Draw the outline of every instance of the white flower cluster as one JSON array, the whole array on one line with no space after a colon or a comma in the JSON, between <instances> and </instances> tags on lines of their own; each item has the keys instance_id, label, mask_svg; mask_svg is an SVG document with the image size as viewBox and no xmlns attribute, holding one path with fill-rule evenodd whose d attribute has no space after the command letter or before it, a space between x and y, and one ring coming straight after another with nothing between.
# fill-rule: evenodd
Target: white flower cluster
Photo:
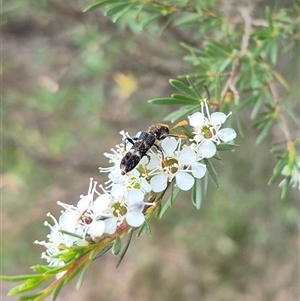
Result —
<instances>
[{"instance_id":1,"label":"white flower cluster","mask_svg":"<svg viewBox=\"0 0 300 301\"><path fill-rule=\"evenodd\" d=\"M75 245L80 246L84 246L91 242L97 242L103 234L114 234L118 226L122 224L125 220L131 227L138 227L144 222L145 218L143 212L145 206L153 204L144 202L144 194L141 189L133 188L129 190L124 190L122 185L115 184L109 192L102 188L103 193L99 193L96 188L97 183L91 178L87 196L81 196L79 201L76 206L70 205L59 202L57 203L64 208L58 221L49 213L46 215L54 221L54 226L45 221L45 225L49 227L51 231L49 235L47 235L48 241L35 241L35 244L43 245L46 249L46 252L43 252L41 257L47 260L50 266L60 266L64 264L58 257L68 252L67 248L71 247Z\"/></svg>"},{"instance_id":2,"label":"white flower cluster","mask_svg":"<svg viewBox=\"0 0 300 301\"><path fill-rule=\"evenodd\" d=\"M200 162L204 158L210 158L216 154L216 144L233 140L237 136L232 128L219 129L230 114L214 113L210 115L206 102L204 101L200 112L195 113L188 117L190 124L193 128L193 138L184 140L168 137L162 140L161 147L163 151L163 156L159 152L149 151L148 156L144 156L136 168L124 175L121 174L120 163L127 149L124 150L124 145L118 145L108 153L104 154L113 166L106 168L100 168L100 172L108 172L108 180L104 186L100 185L101 193L97 189L97 183L91 179L87 195L81 197L76 206L66 204L59 202L57 203L64 208L58 222L49 212L48 216L53 219L54 225L46 224L52 230L48 236L48 241L36 241L35 243L45 246L47 250L41 256L48 261L49 265L59 266L63 263L57 257L67 251L66 247L71 247L75 245L84 246L92 242L97 242L103 234L112 234L116 232L117 228L125 222L132 227L139 227L145 222L144 212L146 207L154 205L145 201L155 193L164 191L174 179L179 189L186 191L193 187L195 180L203 177L206 172L206 165ZM124 139L128 136L125 131L120 132Z\"/></svg>"}]
</instances>

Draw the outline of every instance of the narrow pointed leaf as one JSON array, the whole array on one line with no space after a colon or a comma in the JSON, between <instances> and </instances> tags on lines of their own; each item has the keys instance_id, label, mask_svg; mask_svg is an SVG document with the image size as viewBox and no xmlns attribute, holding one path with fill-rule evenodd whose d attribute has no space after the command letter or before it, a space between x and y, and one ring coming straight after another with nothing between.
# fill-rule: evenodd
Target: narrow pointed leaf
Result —
<instances>
[{"instance_id":1,"label":"narrow pointed leaf","mask_svg":"<svg viewBox=\"0 0 300 301\"><path fill-rule=\"evenodd\" d=\"M7 276L1 275L0 278L1 281L12 282L18 282L27 280L33 278L39 278L43 277L42 275L38 274L31 274L27 275L13 276Z\"/></svg>"},{"instance_id":2,"label":"narrow pointed leaf","mask_svg":"<svg viewBox=\"0 0 300 301\"><path fill-rule=\"evenodd\" d=\"M30 281L30 279L23 283L13 288L8 292L8 296L11 296L26 292L31 290L35 288L41 284L41 283L45 281L45 279L42 279L34 281Z\"/></svg>"},{"instance_id":3,"label":"narrow pointed leaf","mask_svg":"<svg viewBox=\"0 0 300 301\"><path fill-rule=\"evenodd\" d=\"M171 207L174 201L179 194L180 190L177 186L175 189L173 189L174 185L173 183L172 185L171 196L169 198L163 206L160 213L159 218L162 218L165 214Z\"/></svg>"},{"instance_id":4,"label":"narrow pointed leaf","mask_svg":"<svg viewBox=\"0 0 300 301\"><path fill-rule=\"evenodd\" d=\"M99 253L95 255L96 256L91 259L94 260L102 256L103 255L112 248L113 244L114 243L112 243L108 245L103 248Z\"/></svg>"},{"instance_id":5,"label":"narrow pointed leaf","mask_svg":"<svg viewBox=\"0 0 300 301\"><path fill-rule=\"evenodd\" d=\"M105 12L105 16L108 17L110 17L117 14L122 13L125 9L125 12L129 10L127 9L130 9L130 3L122 2L121 2L117 4L109 7Z\"/></svg>"},{"instance_id":6,"label":"narrow pointed leaf","mask_svg":"<svg viewBox=\"0 0 300 301\"><path fill-rule=\"evenodd\" d=\"M39 297L43 295L43 292L40 292L36 293L30 294L23 296L19 297L19 300L22 301L36 300Z\"/></svg>"},{"instance_id":7,"label":"narrow pointed leaf","mask_svg":"<svg viewBox=\"0 0 300 301\"><path fill-rule=\"evenodd\" d=\"M236 144L223 143L218 145L217 146L217 150L220 151L224 151L233 150L238 147L240 146Z\"/></svg>"},{"instance_id":8,"label":"narrow pointed leaf","mask_svg":"<svg viewBox=\"0 0 300 301\"><path fill-rule=\"evenodd\" d=\"M281 194L281 198L283 199L286 195L289 188L289 184L290 184L291 177L285 177L285 181L283 183Z\"/></svg>"},{"instance_id":9,"label":"narrow pointed leaf","mask_svg":"<svg viewBox=\"0 0 300 301\"><path fill-rule=\"evenodd\" d=\"M187 78L187 79L193 89L193 90L202 101L203 99L201 95L200 95L197 89L192 80L188 75Z\"/></svg>"},{"instance_id":10,"label":"narrow pointed leaf","mask_svg":"<svg viewBox=\"0 0 300 301\"><path fill-rule=\"evenodd\" d=\"M80 265L82 266L80 266L77 268L71 273L69 273L71 274L67 276L69 277L66 277L64 281L65 281L65 283L69 282L81 272L84 266Z\"/></svg>"},{"instance_id":11,"label":"narrow pointed leaf","mask_svg":"<svg viewBox=\"0 0 300 301\"><path fill-rule=\"evenodd\" d=\"M256 140L256 144L260 144L268 135L271 130L274 123L274 121L275 120L271 119L267 121L264 126L263 129L259 135Z\"/></svg>"},{"instance_id":12,"label":"narrow pointed leaf","mask_svg":"<svg viewBox=\"0 0 300 301\"><path fill-rule=\"evenodd\" d=\"M193 98L179 94L172 94L171 97L177 100L181 100L186 102L186 104L191 105L199 105L201 102L201 100Z\"/></svg>"},{"instance_id":13,"label":"narrow pointed leaf","mask_svg":"<svg viewBox=\"0 0 300 301\"><path fill-rule=\"evenodd\" d=\"M103 0L105 1L100 1L93 4L84 9L83 12L88 12L96 9L106 5L107 4L111 4L112 2L112 0ZM124 2L124 0L119 0L121 1L115 0L114 3L117 2Z\"/></svg>"},{"instance_id":14,"label":"narrow pointed leaf","mask_svg":"<svg viewBox=\"0 0 300 301\"><path fill-rule=\"evenodd\" d=\"M218 72L216 77L215 90L215 98L217 102L221 102L221 84L220 73Z\"/></svg>"},{"instance_id":15,"label":"narrow pointed leaf","mask_svg":"<svg viewBox=\"0 0 300 301\"><path fill-rule=\"evenodd\" d=\"M134 231L131 229L129 232L128 239L126 243L125 248L123 250L117 263L117 267L116 265L117 268L121 263L128 249L131 242L131 241L133 234Z\"/></svg>"},{"instance_id":16,"label":"narrow pointed leaf","mask_svg":"<svg viewBox=\"0 0 300 301\"><path fill-rule=\"evenodd\" d=\"M81 272L78 280L76 285L76 289L80 289L83 283L85 275L86 275L88 268L88 266L85 266L82 270L82 272Z\"/></svg>"},{"instance_id":17,"label":"narrow pointed leaf","mask_svg":"<svg viewBox=\"0 0 300 301\"><path fill-rule=\"evenodd\" d=\"M287 164L287 162L286 158L284 158L278 162L275 167L273 171L273 174L271 178L268 183L270 186L270 184L274 184L279 178L279 177L283 175L281 173L283 169Z\"/></svg>"},{"instance_id":18,"label":"narrow pointed leaf","mask_svg":"<svg viewBox=\"0 0 300 301\"><path fill-rule=\"evenodd\" d=\"M154 15L148 18L143 19L140 24L140 25L142 28L142 29L146 27L151 23L157 19L161 17L161 14L157 14L155 15Z\"/></svg>"},{"instance_id":19,"label":"narrow pointed leaf","mask_svg":"<svg viewBox=\"0 0 300 301\"><path fill-rule=\"evenodd\" d=\"M211 160L205 159L204 159L205 161L205 165L206 163L207 170L212 180L218 189L218 183L216 173L213 166L210 161Z\"/></svg>"},{"instance_id":20,"label":"narrow pointed leaf","mask_svg":"<svg viewBox=\"0 0 300 301\"><path fill-rule=\"evenodd\" d=\"M62 288L65 283L64 281L59 281L57 284L57 285L53 290L51 296L53 301L54 300L55 300L59 294Z\"/></svg>"},{"instance_id":21,"label":"narrow pointed leaf","mask_svg":"<svg viewBox=\"0 0 300 301\"><path fill-rule=\"evenodd\" d=\"M170 85L179 90L185 93L193 98L198 98L198 94L192 89L188 86L182 82L178 80L174 79L170 79L172 80L169 80Z\"/></svg>"},{"instance_id":22,"label":"narrow pointed leaf","mask_svg":"<svg viewBox=\"0 0 300 301\"><path fill-rule=\"evenodd\" d=\"M190 100L182 99L170 98L166 97L164 98L157 98L149 100L147 101L150 103L160 105L191 105L191 101Z\"/></svg>"},{"instance_id":23,"label":"narrow pointed leaf","mask_svg":"<svg viewBox=\"0 0 300 301\"><path fill-rule=\"evenodd\" d=\"M139 228L136 236L138 237L144 234L149 234L149 236L152 236L152 232L149 222L146 220L143 225Z\"/></svg>"},{"instance_id":24,"label":"narrow pointed leaf","mask_svg":"<svg viewBox=\"0 0 300 301\"><path fill-rule=\"evenodd\" d=\"M193 187L192 194L192 201L194 205L197 209L200 209L202 202L202 194L201 179L195 179L195 183Z\"/></svg>"},{"instance_id":25,"label":"narrow pointed leaf","mask_svg":"<svg viewBox=\"0 0 300 301\"><path fill-rule=\"evenodd\" d=\"M119 236L117 236L113 244L112 249L112 253L115 255L119 254L119 253L121 249L121 240Z\"/></svg>"}]
</instances>

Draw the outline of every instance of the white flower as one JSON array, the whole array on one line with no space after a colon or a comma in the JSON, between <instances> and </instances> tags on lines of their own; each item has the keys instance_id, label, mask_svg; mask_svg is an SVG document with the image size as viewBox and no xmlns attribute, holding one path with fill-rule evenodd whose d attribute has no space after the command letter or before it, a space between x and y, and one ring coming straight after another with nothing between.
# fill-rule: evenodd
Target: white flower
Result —
<instances>
[{"instance_id":1,"label":"white flower","mask_svg":"<svg viewBox=\"0 0 300 301\"><path fill-rule=\"evenodd\" d=\"M233 140L236 136L236 132L232 128L228 128L220 129L222 125L231 114L231 112L227 115L221 112L215 112L210 115L206 100L202 101L202 107L201 112L197 112L188 117L189 123L193 128L194 138L191 140L196 142L197 146L196 152L202 157L210 158L216 154L216 148L215 144L219 144L221 141L226 142ZM204 105L205 107L206 115L204 112Z\"/></svg>"},{"instance_id":2,"label":"white flower","mask_svg":"<svg viewBox=\"0 0 300 301\"><path fill-rule=\"evenodd\" d=\"M104 153L105 156L109 158L109 162L113 164L113 166L105 168L99 167L100 172L109 172L108 176L109 180L105 184L105 189L111 189L115 184L119 184L124 186L127 190L136 189L140 189L143 193L147 193L151 191L151 187L144 177L137 169L133 169L131 172L124 175L121 174L120 165L122 159L124 155L131 147L131 146L128 142L125 149L124 144L116 145L115 149L111 148L111 153ZM129 134L122 131L120 133L123 137L123 141ZM147 166L147 161L144 162L143 158L140 163L141 164L145 163ZM145 157L147 160L149 158Z\"/></svg>"},{"instance_id":3,"label":"white flower","mask_svg":"<svg viewBox=\"0 0 300 301\"><path fill-rule=\"evenodd\" d=\"M96 190L96 186L97 182L93 182L93 180L91 177L88 193L87 195L81 197L79 201L76 206L70 205L60 202L57 203L65 209L60 218L60 224L63 222L68 225L68 232L80 235L84 238L88 235L94 240L102 235L105 227L103 220L105 217L104 211L106 210L109 204L109 199L102 195Z\"/></svg>"},{"instance_id":4,"label":"white flower","mask_svg":"<svg viewBox=\"0 0 300 301\"><path fill-rule=\"evenodd\" d=\"M297 189L300 190L300 161L297 161L294 166L290 176L291 176L290 185L291 185L293 189ZM285 166L282 171L281 174L285 176L288 176L288 168L289 167ZM279 187L282 187L285 183L288 180L286 179L285 179L280 182Z\"/></svg>"},{"instance_id":5,"label":"white flower","mask_svg":"<svg viewBox=\"0 0 300 301\"><path fill-rule=\"evenodd\" d=\"M105 212L108 218L104 220L105 226L104 232L110 234L114 233L117 227L122 224L125 219L129 226L138 227L142 225L145 220L143 212L145 205L153 205L144 202L144 194L141 190L137 189L126 190L122 185L115 184L112 188L110 192L106 194L110 199L110 203L109 207Z\"/></svg>"},{"instance_id":6,"label":"white flower","mask_svg":"<svg viewBox=\"0 0 300 301\"><path fill-rule=\"evenodd\" d=\"M112 165L111 167L105 167L107 168L100 167L99 170L101 173L105 172L109 173L108 175L109 181L106 182L106 184L117 183L123 183L124 179L125 178L121 175L120 166L121 161L124 155L129 148L127 143L127 147L124 146L124 144L117 144L115 148L111 148L111 153L104 152L104 156L109 159L109 163L113 164ZM128 135L128 133L125 133L123 130L119 132L123 138L123 141Z\"/></svg>"},{"instance_id":7,"label":"white flower","mask_svg":"<svg viewBox=\"0 0 300 301\"><path fill-rule=\"evenodd\" d=\"M162 147L167 155L163 163L159 165L148 174L153 176L150 181L150 184L154 192L161 192L167 188L167 183L172 181L175 177L177 187L178 186L182 190L186 191L192 188L195 181L194 177L198 178L202 178L206 171L206 167L204 164L197 162L197 157L195 152L191 148L187 146L181 149L181 140L177 141L174 137L169 137L164 139L162 143Z\"/></svg>"},{"instance_id":8,"label":"white flower","mask_svg":"<svg viewBox=\"0 0 300 301\"><path fill-rule=\"evenodd\" d=\"M48 241L39 241L37 240L33 243L44 246L47 250L41 254L41 258L46 259L49 265L49 266L53 266L58 267L64 265L64 262L59 259L59 255L63 254L67 251L66 247L72 246L74 242L77 238L66 234L61 231L68 231L64 226L66 225L60 225L53 215L49 213L46 215L54 221L54 226L47 222L44 223L44 225L49 227L51 231L50 234L47 235Z\"/></svg>"},{"instance_id":9,"label":"white flower","mask_svg":"<svg viewBox=\"0 0 300 301\"><path fill-rule=\"evenodd\" d=\"M76 206L70 205L59 202L57 203L64 208L61 215L58 220L54 216L49 213L46 215L52 219L54 224L52 225L46 221L44 224L50 228L50 234L47 235L48 241L35 241L35 244L43 245L46 249L46 251L42 253L42 258L46 259L50 266L62 266L64 263L60 260L59 255L61 255L68 251L68 248L74 245L80 246L84 246L88 244L88 240L92 239L94 241L104 233L105 225L103 219L107 218L104 212L108 207L110 200L96 190L96 184L91 177L87 195L81 197Z\"/></svg>"}]
</instances>

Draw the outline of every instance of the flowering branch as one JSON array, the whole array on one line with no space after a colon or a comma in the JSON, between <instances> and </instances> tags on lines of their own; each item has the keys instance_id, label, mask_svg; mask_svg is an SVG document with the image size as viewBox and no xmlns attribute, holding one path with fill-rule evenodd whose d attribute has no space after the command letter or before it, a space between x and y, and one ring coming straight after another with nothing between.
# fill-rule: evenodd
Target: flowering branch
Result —
<instances>
[{"instance_id":1,"label":"flowering branch","mask_svg":"<svg viewBox=\"0 0 300 301\"><path fill-rule=\"evenodd\" d=\"M13 281L24 281L24 283L14 288L9 292L9 296L25 293L34 289L51 278L57 277L52 283L40 292L25 296L20 299L39 301L51 294L54 300L63 286L80 273L77 288L81 285L86 271L93 260L101 256L111 248L114 255L121 253L118 265L127 251L134 230L139 229L138 236L142 233L151 231L149 222L154 213L159 209L158 215L162 217L170 207L181 190L187 191L193 188L193 195L195 207L200 207L199 182L208 172L213 173L209 162L217 153L217 148L223 145L223 149L234 149L235 145L226 144L237 136L232 128L220 128L232 113L225 114L221 112L210 113L207 101L203 99L201 103L201 111L188 116L189 124L193 129L186 128L187 122L180 122L177 127L181 127L184 134L176 134L176 125L173 132L163 138L159 147L156 143L157 151L150 147L148 151L130 172L124 173L121 169L123 157L138 156L142 150L138 147L147 145L146 132L141 133L136 137L129 139L136 142L132 147L127 144L119 144L109 153L104 154L113 166L100 168L100 172L108 174L108 181L101 186L91 178L88 193L80 198L76 206L57 202L64 209L58 220L50 213L46 214L54 223L45 222L45 226L49 227L50 233L47 237L49 241L35 241L35 243L45 247L46 251L40 256L47 261L48 266L37 265L32 268L36 274L11 277L3 276L2 280ZM121 252L121 238L130 233L128 242ZM170 199L163 203L166 191L172 186ZM129 138L127 133L120 131L124 141ZM157 129L168 126L158 124L153 128Z\"/></svg>"}]
</instances>

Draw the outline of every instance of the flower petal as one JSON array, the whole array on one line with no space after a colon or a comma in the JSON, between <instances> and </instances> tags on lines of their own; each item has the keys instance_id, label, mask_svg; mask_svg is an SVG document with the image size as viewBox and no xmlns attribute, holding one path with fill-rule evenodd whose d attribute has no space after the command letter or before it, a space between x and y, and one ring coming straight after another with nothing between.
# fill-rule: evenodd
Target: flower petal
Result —
<instances>
[{"instance_id":1,"label":"flower petal","mask_svg":"<svg viewBox=\"0 0 300 301\"><path fill-rule=\"evenodd\" d=\"M111 200L109 195L107 194L103 194L96 198L96 199L93 203L93 210L96 212L100 212L106 209L107 209L108 205L109 205L110 201Z\"/></svg>"},{"instance_id":2,"label":"flower petal","mask_svg":"<svg viewBox=\"0 0 300 301\"><path fill-rule=\"evenodd\" d=\"M182 171L181 171L176 174L176 183L178 187L182 190L186 191L190 189L191 189L194 184L194 179L191 175L186 172Z\"/></svg>"},{"instance_id":3,"label":"flower petal","mask_svg":"<svg viewBox=\"0 0 300 301\"><path fill-rule=\"evenodd\" d=\"M196 155L194 151L191 148L187 147L181 150L178 155L178 160L180 164L184 165L188 165L194 163L196 160Z\"/></svg>"},{"instance_id":4,"label":"flower petal","mask_svg":"<svg viewBox=\"0 0 300 301\"><path fill-rule=\"evenodd\" d=\"M205 140L199 145L198 150L198 154L205 158L210 158L214 156L216 152L216 147L214 143L210 140Z\"/></svg>"},{"instance_id":5,"label":"flower petal","mask_svg":"<svg viewBox=\"0 0 300 301\"><path fill-rule=\"evenodd\" d=\"M147 156L144 156L142 159L141 164L146 166L147 171L148 170L152 170L160 166L160 161L156 154L151 153L150 154L149 153L150 159L149 163L148 160Z\"/></svg>"},{"instance_id":6,"label":"flower petal","mask_svg":"<svg viewBox=\"0 0 300 301\"><path fill-rule=\"evenodd\" d=\"M227 117L228 116L221 112L215 112L211 114L210 119L211 123L216 125L220 125L224 123L226 121Z\"/></svg>"},{"instance_id":7,"label":"flower petal","mask_svg":"<svg viewBox=\"0 0 300 301\"><path fill-rule=\"evenodd\" d=\"M234 130L231 128L224 128L220 130L219 130L217 134L217 135L222 141L227 142L231 141L236 138L237 135L236 134L235 130Z\"/></svg>"},{"instance_id":8,"label":"flower petal","mask_svg":"<svg viewBox=\"0 0 300 301\"><path fill-rule=\"evenodd\" d=\"M178 141L173 137L168 137L163 140L161 145L166 155L168 156L174 153L177 147L178 143Z\"/></svg>"},{"instance_id":9,"label":"flower petal","mask_svg":"<svg viewBox=\"0 0 300 301\"><path fill-rule=\"evenodd\" d=\"M207 170L207 168L205 164L200 163L196 163L192 165L192 173L194 177L199 179L202 178L205 174Z\"/></svg>"},{"instance_id":10,"label":"flower petal","mask_svg":"<svg viewBox=\"0 0 300 301\"><path fill-rule=\"evenodd\" d=\"M108 218L104 220L103 220L105 224L105 226L104 233L111 234L115 233L117 226L117 218L113 217L109 218Z\"/></svg>"},{"instance_id":11,"label":"flower petal","mask_svg":"<svg viewBox=\"0 0 300 301\"><path fill-rule=\"evenodd\" d=\"M129 191L127 196L127 200L130 205L132 205L132 206L143 202L144 196L144 195L140 190L136 189L133 189Z\"/></svg>"},{"instance_id":12,"label":"flower petal","mask_svg":"<svg viewBox=\"0 0 300 301\"><path fill-rule=\"evenodd\" d=\"M110 192L111 196L115 199L119 199L118 198L123 196L124 194L124 189L123 185L119 184L114 184Z\"/></svg>"},{"instance_id":13,"label":"flower petal","mask_svg":"<svg viewBox=\"0 0 300 301\"><path fill-rule=\"evenodd\" d=\"M97 237L99 237L104 233L105 225L104 221L100 220L98 221L92 222L89 227L87 233L90 234L93 240Z\"/></svg>"},{"instance_id":14,"label":"flower petal","mask_svg":"<svg viewBox=\"0 0 300 301\"><path fill-rule=\"evenodd\" d=\"M78 201L77 206L78 209L83 211L84 210L89 207L92 202L92 196L91 194L87 194L89 195L82 196L80 200Z\"/></svg>"},{"instance_id":15,"label":"flower petal","mask_svg":"<svg viewBox=\"0 0 300 301\"><path fill-rule=\"evenodd\" d=\"M127 213L126 218L126 220L129 225L133 227L138 227L142 225L145 220L143 213L139 212L132 211L132 212Z\"/></svg>"},{"instance_id":16,"label":"flower petal","mask_svg":"<svg viewBox=\"0 0 300 301\"><path fill-rule=\"evenodd\" d=\"M188 116L189 122L189 124L193 127L198 127L202 126L205 120L205 118L204 114L200 112L197 112L195 113L190 116Z\"/></svg>"},{"instance_id":17,"label":"flower petal","mask_svg":"<svg viewBox=\"0 0 300 301\"><path fill-rule=\"evenodd\" d=\"M160 192L166 189L167 185L168 176L166 174L162 173L156 175L151 178L150 183L151 186L153 191L156 192Z\"/></svg>"}]
</instances>

